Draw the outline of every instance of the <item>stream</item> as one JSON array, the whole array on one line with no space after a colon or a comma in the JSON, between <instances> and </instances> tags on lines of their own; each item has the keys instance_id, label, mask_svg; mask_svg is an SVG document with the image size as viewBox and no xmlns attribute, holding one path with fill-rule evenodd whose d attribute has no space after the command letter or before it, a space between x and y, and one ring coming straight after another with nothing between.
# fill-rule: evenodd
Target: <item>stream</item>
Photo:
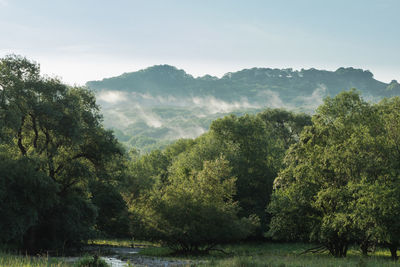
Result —
<instances>
[{"instance_id":1,"label":"stream","mask_svg":"<svg viewBox=\"0 0 400 267\"><path fill-rule=\"evenodd\" d=\"M95 246L91 246L84 249L91 254L96 253L112 267L124 267L128 266L128 263L136 267L163 267L186 266L190 266L196 262L188 260L183 260L167 258L161 258L138 255L138 252L142 249L140 248L116 247ZM74 262L79 260L79 257L66 257L62 259L68 262Z\"/></svg>"}]
</instances>

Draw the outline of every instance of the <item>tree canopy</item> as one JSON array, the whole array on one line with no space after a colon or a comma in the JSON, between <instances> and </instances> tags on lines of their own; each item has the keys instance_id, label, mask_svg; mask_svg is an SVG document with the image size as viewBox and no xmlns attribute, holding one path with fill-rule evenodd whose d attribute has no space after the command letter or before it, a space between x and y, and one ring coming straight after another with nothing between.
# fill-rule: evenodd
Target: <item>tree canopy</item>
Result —
<instances>
[{"instance_id":1,"label":"tree canopy","mask_svg":"<svg viewBox=\"0 0 400 267\"><path fill-rule=\"evenodd\" d=\"M321 242L334 256L341 257L345 256L349 245L355 242L360 244L361 249L365 255L371 245L378 243L388 246L391 250L393 258L397 257L396 252L398 244L398 230L396 206L400 203L397 198L398 187L397 138L398 111L399 98L394 98L375 104L366 103L355 90L342 93L333 98L326 98L312 119L312 126L306 127L300 136L300 142L290 148L286 155L285 166L274 183L276 189L268 209L273 216L270 227L269 236L280 239L300 239Z\"/></svg>"},{"instance_id":2,"label":"tree canopy","mask_svg":"<svg viewBox=\"0 0 400 267\"><path fill-rule=\"evenodd\" d=\"M38 190L32 193L31 198L41 198L36 204L40 206L41 201L46 203L45 208L32 208L32 212L39 211L38 215L32 216L29 223L19 229L18 236L14 234L14 241L22 243L30 251L45 247L62 247L88 238L97 216L97 208L88 197L88 185L90 180L103 180L112 176L106 174L105 170L111 168L112 162L124 152L111 132L102 127L100 113L93 94L84 88L70 87L55 79L41 76L39 65L22 57L12 55L0 59L0 152L7 160L2 164L19 165L17 169L26 168L18 173L3 172L3 176L9 186L20 181L16 186L20 186L29 192L30 188L25 187L34 182ZM13 206L5 206L2 202L2 212ZM11 196L16 193L9 190L5 193ZM30 200L22 198L18 200L23 202ZM45 187L49 190L46 194Z\"/></svg>"}]
</instances>

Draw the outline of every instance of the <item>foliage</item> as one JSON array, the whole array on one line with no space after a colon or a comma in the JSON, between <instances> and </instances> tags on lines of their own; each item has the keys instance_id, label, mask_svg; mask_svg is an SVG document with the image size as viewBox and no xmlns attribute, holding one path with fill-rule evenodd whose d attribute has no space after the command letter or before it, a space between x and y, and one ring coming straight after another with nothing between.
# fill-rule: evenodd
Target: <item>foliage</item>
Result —
<instances>
[{"instance_id":1,"label":"foliage","mask_svg":"<svg viewBox=\"0 0 400 267\"><path fill-rule=\"evenodd\" d=\"M279 158L279 150L276 142L272 138L271 132L266 126L263 120L256 116L246 115L242 117L230 116L214 121L211 126L211 134L214 139L226 148L219 153L226 153L229 161L232 167L232 173L237 179L237 194L235 198L239 203L241 210L240 215L246 217L252 214L256 214L261 220L263 232L267 228L268 220L266 216L265 209L272 191L272 184L280 165L275 160Z\"/></svg>"},{"instance_id":2,"label":"foliage","mask_svg":"<svg viewBox=\"0 0 400 267\"><path fill-rule=\"evenodd\" d=\"M151 67L137 72L127 73L120 76L101 80L88 82L87 86L95 91L100 96L104 93L118 93L124 95L124 101L116 103L103 102L99 99L105 119L105 126L123 131L116 136L129 147L134 147L145 152L155 149L161 149L165 148L165 142L175 140L182 137L193 138L197 137L209 129L212 121L230 114L241 116L247 113L254 114L261 111L266 107L289 107L297 111L312 113L325 96L335 96L343 90L347 90L353 87L358 88L372 100L377 101L385 96L399 95L399 84L394 81L389 84L375 80L370 71L351 68L340 68L335 71L308 69L296 70L288 69L253 68L225 74L222 78L207 76L194 78L183 71L167 65L160 65Z\"/></svg>"},{"instance_id":3,"label":"foliage","mask_svg":"<svg viewBox=\"0 0 400 267\"><path fill-rule=\"evenodd\" d=\"M275 181L276 190L273 195L269 210L274 216L271 222L270 235L278 239L307 239L323 243L331 254L337 257L345 257L349 245L354 242L359 243L364 254L368 253L370 246L377 242L387 245L391 249L393 258L396 258L398 230L396 206L400 203L398 199L399 185L398 179L397 144L394 128L398 123L398 109L392 107L398 105L399 99L385 100L377 105L368 104L354 91L340 93L336 98L327 98L312 119L313 125L305 128L300 137L300 142L289 149L285 160L286 166Z\"/></svg>"},{"instance_id":4,"label":"foliage","mask_svg":"<svg viewBox=\"0 0 400 267\"><path fill-rule=\"evenodd\" d=\"M32 216L33 223L26 223L30 226L24 234L23 241L24 248L31 252L47 248L60 248L77 243L89 237L97 215L97 209L90 201L88 197L88 185L90 180L101 180L109 178L105 170L110 169L111 162L122 156L121 148L111 132L103 129L101 123L101 117L93 94L85 89L76 87L68 87L56 79L47 78L40 76L40 70L37 64L22 57L11 55L0 59L0 143L2 151L10 161L27 162L32 165L26 169L30 173L17 173L8 177L7 183L32 179L39 184L51 184L53 189L48 191L43 199L51 209L47 210L40 208L40 216ZM22 194L17 196L20 202L27 201L28 208L30 200ZM46 198L53 193L57 196L54 198ZM19 177L25 174L25 178Z\"/></svg>"},{"instance_id":5,"label":"foliage","mask_svg":"<svg viewBox=\"0 0 400 267\"><path fill-rule=\"evenodd\" d=\"M99 232L108 237L125 237L129 236L129 216L126 203L123 198L117 187L110 184L98 182L92 182L89 187L90 191L92 195L91 201L98 209L98 215L96 223L96 227Z\"/></svg>"},{"instance_id":6,"label":"foliage","mask_svg":"<svg viewBox=\"0 0 400 267\"><path fill-rule=\"evenodd\" d=\"M311 244L300 243L248 242L242 242L231 244L221 245L217 247L219 250L213 251L206 255L181 255L171 254L171 251L163 247L159 248L147 248L140 251L139 254L154 257L170 258L173 260L195 261L195 266L269 266L274 267L289 266L293 267L326 266L346 266L350 267L357 266L398 266L399 262L394 262L390 260L390 253L378 247L375 252L368 257L362 256L356 247L349 247L348 258L332 258L328 253L316 254L300 254L315 245Z\"/></svg>"},{"instance_id":7,"label":"foliage","mask_svg":"<svg viewBox=\"0 0 400 267\"><path fill-rule=\"evenodd\" d=\"M171 96L175 97L212 95L225 101L234 99L239 100L244 97L248 98L250 102L260 96L260 92L268 90L287 93L286 98L294 98L302 94L311 93L316 88L323 84L327 86L330 94L334 95L338 94L341 90L356 87L362 88L366 93L382 95L386 95L385 92L387 84L374 80L371 72L359 69L349 68L339 68L335 71L329 71L313 69L304 69L300 70L286 69L253 68L225 74L222 78L207 76L195 78L181 70L169 65L157 65L136 72L126 73L117 77L107 78L100 81L91 81L87 83L88 87L98 90L105 90L103 89L126 91L134 92L138 94L149 94L154 97L159 96Z\"/></svg>"},{"instance_id":8,"label":"foliage","mask_svg":"<svg viewBox=\"0 0 400 267\"><path fill-rule=\"evenodd\" d=\"M311 117L304 113L296 113L292 112L282 109L271 109L267 108L267 109L257 114L266 124L268 129L271 133L276 139L280 140L283 149L286 150L292 145L298 142L301 133L305 126L311 125Z\"/></svg>"},{"instance_id":9,"label":"foliage","mask_svg":"<svg viewBox=\"0 0 400 267\"><path fill-rule=\"evenodd\" d=\"M78 261L75 265L77 267L109 267L109 265L102 259L96 255L94 256L88 256L84 257Z\"/></svg>"},{"instance_id":10,"label":"foliage","mask_svg":"<svg viewBox=\"0 0 400 267\"><path fill-rule=\"evenodd\" d=\"M215 160L222 154L228 161L231 167L231 175L237 177L237 193L234 198L240 205L239 217L247 217L255 213L260 219L261 227L257 232L258 237L268 228L269 216L264 212L272 191L272 184L282 164L282 158L287 146L295 142L300 130L309 120L308 115L294 115L293 113L280 110L266 110L258 115L247 115L240 117L232 115L214 121L211 125L210 132L196 139L190 147L173 160L168 174L173 177L189 177L191 173L202 169L204 161Z\"/></svg>"},{"instance_id":11,"label":"foliage","mask_svg":"<svg viewBox=\"0 0 400 267\"><path fill-rule=\"evenodd\" d=\"M239 219L237 215L238 209L237 203L232 200L235 192L235 178L231 178L228 163L225 159L220 158L214 161L205 161L203 170L192 174L189 178L183 177L174 177L169 179L168 184L159 191L153 191L148 201L142 210L148 234L152 240L160 241L174 250L189 253L197 253L202 250L208 251L218 244L240 239L249 235L252 231L255 221L250 218Z\"/></svg>"},{"instance_id":12,"label":"foliage","mask_svg":"<svg viewBox=\"0 0 400 267\"><path fill-rule=\"evenodd\" d=\"M272 190L272 184L282 163L283 154L287 146L297 141L299 132L310 120L309 116L302 114L295 114L281 110L267 110L258 115L247 115L239 117L233 115L214 121L209 132L193 140L187 139L182 139L160 151L156 150L142 156L133 153L130 168L130 178L126 186L125 200L127 198L131 210L134 214L132 218L134 222L132 232L137 233L144 233L140 210L141 202L145 202L150 191L160 192L173 181L180 181L190 180L193 174L202 171L205 161L216 161L221 155L229 161L231 176L237 177L236 185L237 189L234 199L239 204L238 216L245 218L256 215L260 219L261 226L254 235L258 237L262 236L262 232L266 230L268 226L269 216L264 212Z\"/></svg>"},{"instance_id":13,"label":"foliage","mask_svg":"<svg viewBox=\"0 0 400 267\"><path fill-rule=\"evenodd\" d=\"M0 267L36 267L72 267L73 265L62 260L53 258L49 258L48 255L43 256L39 256L33 257L25 255L16 255L5 253L0 251Z\"/></svg>"},{"instance_id":14,"label":"foliage","mask_svg":"<svg viewBox=\"0 0 400 267\"><path fill-rule=\"evenodd\" d=\"M42 173L36 172L34 163L25 158L14 160L8 158L1 152L0 157L0 213L2 217L0 221L0 243L7 244L21 245L23 242L23 237L27 230L38 223L41 218L54 207L57 199L56 193L57 189L57 185L48 177Z\"/></svg>"}]
</instances>

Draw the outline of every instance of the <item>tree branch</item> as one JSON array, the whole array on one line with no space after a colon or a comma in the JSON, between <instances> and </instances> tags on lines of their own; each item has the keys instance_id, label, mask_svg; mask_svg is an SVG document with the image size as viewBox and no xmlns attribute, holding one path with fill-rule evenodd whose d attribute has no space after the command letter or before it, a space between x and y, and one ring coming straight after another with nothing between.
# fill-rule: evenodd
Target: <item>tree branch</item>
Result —
<instances>
[{"instance_id":1,"label":"tree branch","mask_svg":"<svg viewBox=\"0 0 400 267\"><path fill-rule=\"evenodd\" d=\"M309 253L320 253L326 251L327 251L327 247L324 245L319 245L321 246L314 247L306 250L299 254L297 255L301 255Z\"/></svg>"},{"instance_id":2,"label":"tree branch","mask_svg":"<svg viewBox=\"0 0 400 267\"><path fill-rule=\"evenodd\" d=\"M22 130L25 120L25 115L21 117L21 125L19 129L17 134L18 138L18 146L23 156L24 155L25 157L26 153L26 148L23 146L22 141Z\"/></svg>"},{"instance_id":3,"label":"tree branch","mask_svg":"<svg viewBox=\"0 0 400 267\"><path fill-rule=\"evenodd\" d=\"M30 115L32 119L32 128L35 134L34 140L33 141L33 145L35 149L37 149L37 145L38 137L39 134L38 133L36 121L36 119L32 113L30 113Z\"/></svg>"},{"instance_id":4,"label":"tree branch","mask_svg":"<svg viewBox=\"0 0 400 267\"><path fill-rule=\"evenodd\" d=\"M69 162L76 159L81 158L83 157L88 158L88 155L84 153L80 153L76 155L65 161L68 162ZM58 174L65 166L65 164L60 164L57 168L56 167L55 174Z\"/></svg>"}]
</instances>

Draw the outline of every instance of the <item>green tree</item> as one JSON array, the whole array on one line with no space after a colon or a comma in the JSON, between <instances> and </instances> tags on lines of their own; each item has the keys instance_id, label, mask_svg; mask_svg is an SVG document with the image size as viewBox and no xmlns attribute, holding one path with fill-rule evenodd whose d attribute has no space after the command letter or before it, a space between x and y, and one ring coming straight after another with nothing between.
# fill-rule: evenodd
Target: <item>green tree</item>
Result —
<instances>
[{"instance_id":1,"label":"green tree","mask_svg":"<svg viewBox=\"0 0 400 267\"><path fill-rule=\"evenodd\" d=\"M283 149L286 150L293 144L297 143L299 139L301 133L304 127L311 125L311 118L308 114L302 113L295 113L282 109L267 109L261 112L256 115L261 118L266 124L268 129L274 136L274 137L282 142Z\"/></svg>"},{"instance_id":2,"label":"green tree","mask_svg":"<svg viewBox=\"0 0 400 267\"><path fill-rule=\"evenodd\" d=\"M145 205L142 209L142 217L147 227L147 236L153 240L162 242L174 250L186 253L192 253L207 252L218 244L244 238L250 234L254 228L257 220L246 218L239 219L237 215L239 208L233 197L235 193L235 178L230 178L230 170L228 162L224 158L219 158L214 161L204 161L204 168L200 171L192 174L188 177L174 177L170 179L168 184L159 191L154 191Z\"/></svg>"},{"instance_id":3,"label":"green tree","mask_svg":"<svg viewBox=\"0 0 400 267\"><path fill-rule=\"evenodd\" d=\"M40 77L40 70L37 64L19 56L8 56L0 60L0 141L2 148L7 152L10 159L18 160L22 158L28 159L33 162L35 171L51 179L56 186L57 200L51 211L43 215L35 226L30 227L24 237L26 249L33 251L48 245L53 246L64 247L87 238L97 214L96 209L88 198L88 182L93 179L104 179L109 162L122 155L123 151L111 132L102 128L101 121L101 116L92 93L83 88L66 86L56 79ZM46 228L55 231L45 231Z\"/></svg>"},{"instance_id":4,"label":"green tree","mask_svg":"<svg viewBox=\"0 0 400 267\"><path fill-rule=\"evenodd\" d=\"M121 194L119 186L114 185L108 182L92 181L89 185L89 189L92 196L91 201L97 208L98 215L96 222L96 228L102 236L114 238L125 238L131 235L129 231L130 227L129 216L127 204Z\"/></svg>"},{"instance_id":5,"label":"green tree","mask_svg":"<svg viewBox=\"0 0 400 267\"><path fill-rule=\"evenodd\" d=\"M259 235L266 230L269 222L265 209L269 201L272 190L272 185L280 166L278 159L280 150L263 120L256 116L248 115L237 117L232 115L215 121L211 124L210 131L212 136L226 148L227 157L232 167L232 173L237 179L237 193L235 197L241 208L240 216L246 217L252 214L256 214L260 218L261 224Z\"/></svg>"},{"instance_id":6,"label":"green tree","mask_svg":"<svg viewBox=\"0 0 400 267\"><path fill-rule=\"evenodd\" d=\"M356 188L356 195L359 199L354 206L355 210L354 214L358 228L364 232L364 236L368 237L365 241L374 242L378 242L389 248L393 259L398 259L397 252L399 246L400 230L400 215L398 207L400 206L400 167L399 163L400 157L400 138L399 134L400 128L400 100L397 96L389 99L385 99L375 106L379 117L379 121L378 128L374 130L380 135L374 137L373 142L375 146L369 146L369 151L373 158L371 167L369 169L369 175ZM364 242L364 253L366 253L368 243Z\"/></svg>"},{"instance_id":7,"label":"green tree","mask_svg":"<svg viewBox=\"0 0 400 267\"><path fill-rule=\"evenodd\" d=\"M35 164L26 158L15 160L9 159L2 150L0 156L0 213L2 218L0 221L0 243L12 246L21 246L25 234L31 227L36 225L44 214L49 211L55 205L57 198L56 194L57 186L51 179L42 173L35 171Z\"/></svg>"},{"instance_id":8,"label":"green tree","mask_svg":"<svg viewBox=\"0 0 400 267\"><path fill-rule=\"evenodd\" d=\"M194 140L194 144L173 160L168 175L175 177L189 177L192 173L202 169L204 161L216 160L222 154L229 162L233 176L237 177L237 192L235 198L241 208L238 216L247 217L255 213L260 219L261 225L256 234L259 238L268 229L269 217L265 212L272 190L273 181L282 165L282 159L287 146L297 142L299 133L303 127L309 123L309 117L301 114L297 115L281 110L267 110L257 115L247 115L240 117L231 115L213 122L208 133Z\"/></svg>"},{"instance_id":9,"label":"green tree","mask_svg":"<svg viewBox=\"0 0 400 267\"><path fill-rule=\"evenodd\" d=\"M287 238L301 238L322 243L335 257L346 257L348 246L353 242L363 240L368 236L357 225L354 207L359 199L356 195L358 185L363 183L364 179L372 179L374 173L382 169L375 153L379 147L379 142L375 141L381 134L379 119L375 108L360 98L359 94L354 91L344 92L333 98L326 98L323 105L319 107L312 119L313 125L305 128L300 137L300 142L290 149L285 159L286 167L279 175L275 182L276 189L269 210L273 215L269 235L275 238L284 238L283 233L288 230ZM296 222L301 216L302 218L296 226Z\"/></svg>"}]
</instances>

